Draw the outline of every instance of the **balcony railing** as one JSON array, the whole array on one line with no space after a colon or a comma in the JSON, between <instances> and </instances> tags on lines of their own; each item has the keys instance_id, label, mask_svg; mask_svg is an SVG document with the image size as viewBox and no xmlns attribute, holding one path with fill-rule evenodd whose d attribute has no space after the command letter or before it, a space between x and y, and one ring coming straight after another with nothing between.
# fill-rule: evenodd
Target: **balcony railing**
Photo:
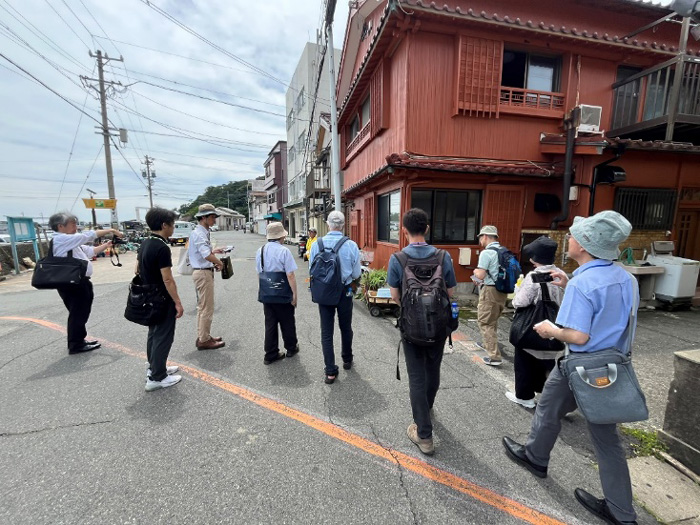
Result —
<instances>
[{"instance_id":1,"label":"balcony railing","mask_svg":"<svg viewBox=\"0 0 700 525\"><path fill-rule=\"evenodd\" d=\"M330 184L331 170L329 166L315 166L307 176L306 183L306 195L308 196L312 195L316 192L321 192L330 191Z\"/></svg>"},{"instance_id":2,"label":"balcony railing","mask_svg":"<svg viewBox=\"0 0 700 525\"><path fill-rule=\"evenodd\" d=\"M350 155L358 146L364 139L364 138L368 136L370 131L370 123L367 123L362 129L348 145L346 149L346 155Z\"/></svg>"},{"instance_id":3,"label":"balcony railing","mask_svg":"<svg viewBox=\"0 0 700 525\"><path fill-rule=\"evenodd\" d=\"M700 59L693 57L682 55L634 75L613 85L613 111L610 136L634 135L646 138L662 139L674 136L666 133L667 129L675 129L686 134L686 138L694 138L687 133L697 132L700 127ZM676 93L674 89L677 70L682 75Z\"/></svg>"},{"instance_id":4,"label":"balcony railing","mask_svg":"<svg viewBox=\"0 0 700 525\"><path fill-rule=\"evenodd\" d=\"M563 114L565 101L565 97L563 93L538 91L518 88L504 87L500 87L500 111L508 111L509 109L518 110L553 112L559 114Z\"/></svg>"}]
</instances>

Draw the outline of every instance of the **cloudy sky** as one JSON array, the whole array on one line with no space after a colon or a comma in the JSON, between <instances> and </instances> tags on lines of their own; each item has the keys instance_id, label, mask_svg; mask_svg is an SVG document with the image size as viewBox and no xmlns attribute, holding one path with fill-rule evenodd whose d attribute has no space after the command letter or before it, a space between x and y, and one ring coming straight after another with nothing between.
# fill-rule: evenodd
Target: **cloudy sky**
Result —
<instances>
[{"instance_id":1,"label":"cloudy sky","mask_svg":"<svg viewBox=\"0 0 700 525\"><path fill-rule=\"evenodd\" d=\"M57 210L71 210L87 222L91 215L80 199L88 196L87 187L105 199L108 195L103 140L95 128L102 121L93 81L81 81L80 76L97 78L96 62L88 53L100 50L125 62L110 61L105 68L105 79L123 83L109 94L108 114L112 127L129 129L127 146L112 149L115 188L120 221L136 218L135 207L149 205L144 179L140 176L146 154L155 160L154 204L172 208L191 201L208 186L260 176L267 154L278 140L286 140L285 93L306 41L314 41L321 22L322 0L274 0L270 2L243 2L239 0L152 0L121 0L115 3L93 0L0 0L0 55L0 98L0 220L6 215L46 218ZM339 1L334 26L335 47L341 49L349 2ZM109 211L98 211L98 222L109 222ZM213 47L190 33L188 29L212 43ZM178 20L186 29L174 24L166 15ZM328 101L329 93L319 93L319 97Z\"/></svg>"}]
</instances>

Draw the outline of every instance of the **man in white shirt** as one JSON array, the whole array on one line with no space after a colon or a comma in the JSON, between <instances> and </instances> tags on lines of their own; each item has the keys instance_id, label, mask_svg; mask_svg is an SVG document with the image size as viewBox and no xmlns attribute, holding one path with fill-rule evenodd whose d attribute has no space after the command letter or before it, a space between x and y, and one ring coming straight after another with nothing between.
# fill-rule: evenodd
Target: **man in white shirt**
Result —
<instances>
[{"instance_id":1,"label":"man in white shirt","mask_svg":"<svg viewBox=\"0 0 700 525\"><path fill-rule=\"evenodd\" d=\"M223 248L213 249L210 238L210 230L219 215L212 204L201 204L195 216L199 222L198 226L190 233L188 252L190 264L193 269L193 281L197 290L198 297L197 316L197 332L196 347L200 350L216 349L226 346L221 337L214 337L210 334L214 308L214 272L223 269L223 264L214 254L223 252Z\"/></svg>"},{"instance_id":2,"label":"man in white shirt","mask_svg":"<svg viewBox=\"0 0 700 525\"><path fill-rule=\"evenodd\" d=\"M93 270L91 259L111 246L111 240L96 247L91 246L97 238L111 234L122 237L122 233L115 229L89 230L83 233L77 233L77 217L67 212L60 212L51 216L49 220L49 226L56 233L53 237L51 243L54 257L65 257L69 256L87 261L87 268L86 275L79 284L62 287L57 290L69 313L67 325L67 338L69 354L76 354L93 350L101 346L98 341L84 339L87 335L86 324L89 317L94 296L92 284L90 280Z\"/></svg>"}]
</instances>

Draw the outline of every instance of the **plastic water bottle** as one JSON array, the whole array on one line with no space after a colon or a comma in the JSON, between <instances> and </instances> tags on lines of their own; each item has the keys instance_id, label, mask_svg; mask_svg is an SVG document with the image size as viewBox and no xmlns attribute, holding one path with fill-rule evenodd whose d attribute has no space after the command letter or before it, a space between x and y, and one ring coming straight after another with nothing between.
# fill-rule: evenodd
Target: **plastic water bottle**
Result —
<instances>
[{"instance_id":1,"label":"plastic water bottle","mask_svg":"<svg viewBox=\"0 0 700 525\"><path fill-rule=\"evenodd\" d=\"M348 286L346 293L346 297L352 297L354 294L351 286Z\"/></svg>"},{"instance_id":2,"label":"plastic water bottle","mask_svg":"<svg viewBox=\"0 0 700 525\"><path fill-rule=\"evenodd\" d=\"M452 302L451 304L451 308L452 318L458 318L459 314L459 306L457 302Z\"/></svg>"}]
</instances>

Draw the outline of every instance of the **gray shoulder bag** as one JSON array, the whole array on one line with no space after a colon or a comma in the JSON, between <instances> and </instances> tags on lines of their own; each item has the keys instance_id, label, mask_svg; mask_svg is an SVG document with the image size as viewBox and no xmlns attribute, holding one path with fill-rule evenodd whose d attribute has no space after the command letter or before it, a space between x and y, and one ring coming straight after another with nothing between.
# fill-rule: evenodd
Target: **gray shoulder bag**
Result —
<instances>
[{"instance_id":1,"label":"gray shoulder bag","mask_svg":"<svg viewBox=\"0 0 700 525\"><path fill-rule=\"evenodd\" d=\"M636 279L632 278L633 286L633 302L625 334L624 348L620 350L614 348L588 353L570 353L567 344L564 358L560 364L561 371L568 380L569 386L573 393L579 408L588 422L595 424L613 424L648 420L649 414L645 398L638 381L631 362L631 349L636 327L636 318L639 294Z\"/></svg>"}]
</instances>

